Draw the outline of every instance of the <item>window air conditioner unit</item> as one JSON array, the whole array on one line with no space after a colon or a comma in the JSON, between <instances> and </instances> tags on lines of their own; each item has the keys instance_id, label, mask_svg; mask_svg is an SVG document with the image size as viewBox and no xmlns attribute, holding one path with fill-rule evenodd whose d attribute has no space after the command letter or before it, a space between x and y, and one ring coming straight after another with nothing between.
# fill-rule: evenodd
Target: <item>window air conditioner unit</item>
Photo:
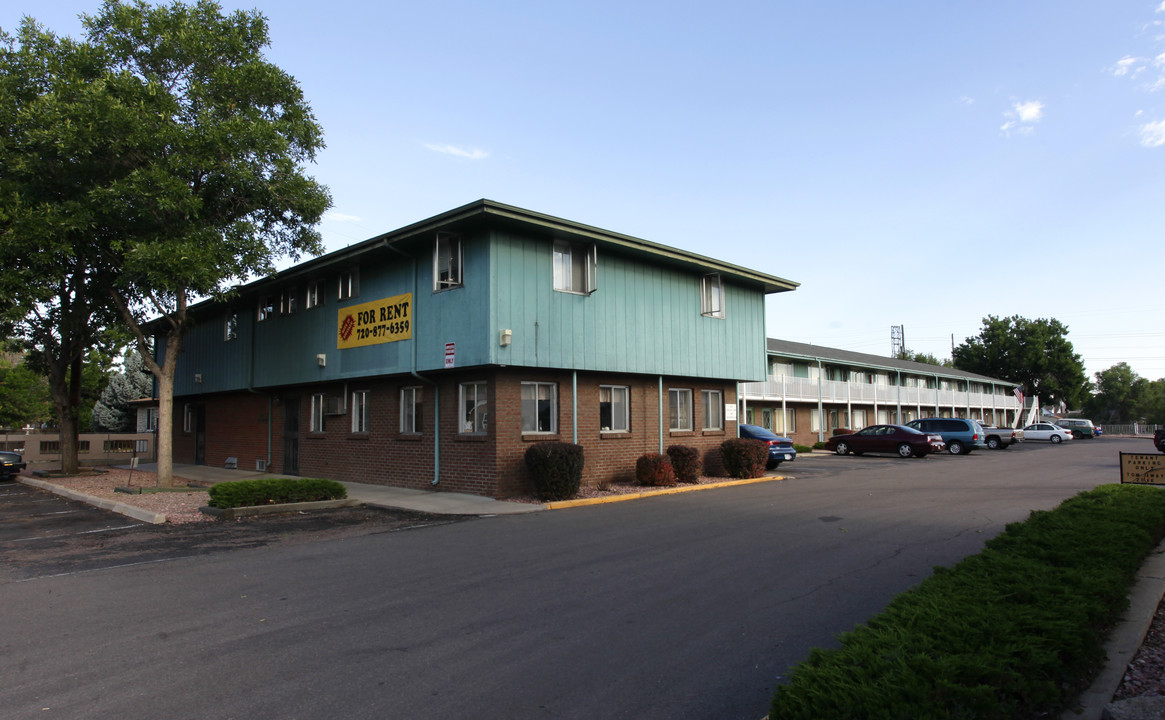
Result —
<instances>
[{"instance_id":1,"label":"window air conditioner unit","mask_svg":"<svg viewBox=\"0 0 1165 720\"><path fill-rule=\"evenodd\" d=\"M342 415L346 413L345 396L326 395L324 405L324 411L326 415Z\"/></svg>"}]
</instances>

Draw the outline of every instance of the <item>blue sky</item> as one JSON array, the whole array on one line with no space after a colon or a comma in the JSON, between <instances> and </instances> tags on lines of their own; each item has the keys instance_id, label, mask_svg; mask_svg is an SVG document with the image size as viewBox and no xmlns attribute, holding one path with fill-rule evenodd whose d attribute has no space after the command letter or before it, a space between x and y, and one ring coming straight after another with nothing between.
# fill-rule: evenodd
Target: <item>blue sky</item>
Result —
<instances>
[{"instance_id":1,"label":"blue sky","mask_svg":"<svg viewBox=\"0 0 1165 720\"><path fill-rule=\"evenodd\" d=\"M1165 248L1165 0L982 2L584 2L309 2L260 0L223 7L260 10L271 22L270 59L297 78L326 133L327 145L312 173L332 190L335 205L321 228L330 251L484 197L715 257L802 283L797 291L768 298L768 333L774 337L888 356L891 325L904 325L907 347L946 358L953 342L978 335L986 315L1060 319L1091 374L1124 360L1150 380L1165 377ZM78 14L98 11L96 0L40 0L0 9L0 27L11 31L25 13L61 34L79 33Z\"/></svg>"}]
</instances>

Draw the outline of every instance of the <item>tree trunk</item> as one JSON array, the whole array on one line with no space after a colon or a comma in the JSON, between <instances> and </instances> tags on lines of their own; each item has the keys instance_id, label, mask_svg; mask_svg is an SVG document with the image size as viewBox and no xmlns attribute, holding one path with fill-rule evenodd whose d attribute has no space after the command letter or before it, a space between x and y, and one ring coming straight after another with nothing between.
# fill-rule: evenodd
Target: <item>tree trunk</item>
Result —
<instances>
[{"instance_id":1,"label":"tree trunk","mask_svg":"<svg viewBox=\"0 0 1165 720\"><path fill-rule=\"evenodd\" d=\"M158 382L158 395L159 407L157 445L158 456L157 469L158 484L163 487L172 487L174 482L173 467L174 409L173 393L174 380L180 345L180 336L172 332L166 336L166 349L164 361L156 375Z\"/></svg>"},{"instance_id":2,"label":"tree trunk","mask_svg":"<svg viewBox=\"0 0 1165 720\"><path fill-rule=\"evenodd\" d=\"M79 404L82 362L80 357L66 363L62 361L51 362L49 382L50 390L57 416L61 459L61 472L66 475L75 475L79 470L78 449L79 425L77 411Z\"/></svg>"}]
</instances>

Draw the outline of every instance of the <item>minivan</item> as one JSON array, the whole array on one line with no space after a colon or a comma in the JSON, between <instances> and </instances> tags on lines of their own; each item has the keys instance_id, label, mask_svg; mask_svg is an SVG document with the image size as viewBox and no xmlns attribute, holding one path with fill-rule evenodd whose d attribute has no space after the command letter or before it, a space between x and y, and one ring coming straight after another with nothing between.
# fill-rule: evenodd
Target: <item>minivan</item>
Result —
<instances>
[{"instance_id":1,"label":"minivan","mask_svg":"<svg viewBox=\"0 0 1165 720\"><path fill-rule=\"evenodd\" d=\"M1071 431L1075 439L1087 438L1091 438L1095 437L1095 430L1092 421L1087 419L1073 418L1064 418L1054 422L1059 426Z\"/></svg>"},{"instance_id":2,"label":"minivan","mask_svg":"<svg viewBox=\"0 0 1165 720\"><path fill-rule=\"evenodd\" d=\"M984 431L977 421L960 418L923 418L908 422L906 425L923 432L940 434L950 454L968 454L976 449L987 449Z\"/></svg>"}]
</instances>

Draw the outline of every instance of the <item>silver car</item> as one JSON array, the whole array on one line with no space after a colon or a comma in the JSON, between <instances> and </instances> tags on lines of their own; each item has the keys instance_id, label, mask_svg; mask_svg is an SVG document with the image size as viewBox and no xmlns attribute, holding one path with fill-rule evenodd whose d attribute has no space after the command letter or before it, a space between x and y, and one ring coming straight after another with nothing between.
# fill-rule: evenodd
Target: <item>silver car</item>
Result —
<instances>
[{"instance_id":1,"label":"silver car","mask_svg":"<svg viewBox=\"0 0 1165 720\"><path fill-rule=\"evenodd\" d=\"M1035 423L1024 428L1024 437L1025 441L1035 440L1042 441L1049 441L1054 444L1058 444L1064 441L1073 439L1072 432L1052 423Z\"/></svg>"}]
</instances>

